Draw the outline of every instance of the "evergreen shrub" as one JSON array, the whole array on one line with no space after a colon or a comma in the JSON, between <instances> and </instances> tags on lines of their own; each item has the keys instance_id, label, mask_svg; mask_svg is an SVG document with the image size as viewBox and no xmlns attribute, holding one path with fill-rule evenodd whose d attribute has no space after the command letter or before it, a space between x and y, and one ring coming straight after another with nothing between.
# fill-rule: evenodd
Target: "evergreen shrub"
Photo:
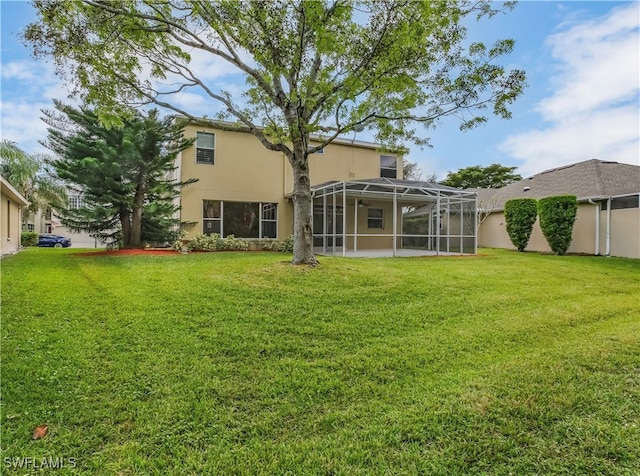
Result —
<instances>
[{"instance_id":1,"label":"evergreen shrub","mask_svg":"<svg viewBox=\"0 0 640 476\"><path fill-rule=\"evenodd\" d=\"M507 232L513 245L521 252L525 249L530 238L533 227L537 217L537 201L532 198L509 199L505 204L504 209Z\"/></svg>"},{"instance_id":2,"label":"evergreen shrub","mask_svg":"<svg viewBox=\"0 0 640 476\"><path fill-rule=\"evenodd\" d=\"M32 246L36 246L38 242L39 235L35 232L31 232L27 231L28 232L22 232L21 237L21 246L25 247Z\"/></svg>"},{"instance_id":3,"label":"evergreen shrub","mask_svg":"<svg viewBox=\"0 0 640 476\"><path fill-rule=\"evenodd\" d=\"M538 200L538 212L540 219L540 227L552 251L560 256L565 254L572 240L572 232L576 217L577 211L577 203L576 196L572 195L559 195Z\"/></svg>"}]
</instances>

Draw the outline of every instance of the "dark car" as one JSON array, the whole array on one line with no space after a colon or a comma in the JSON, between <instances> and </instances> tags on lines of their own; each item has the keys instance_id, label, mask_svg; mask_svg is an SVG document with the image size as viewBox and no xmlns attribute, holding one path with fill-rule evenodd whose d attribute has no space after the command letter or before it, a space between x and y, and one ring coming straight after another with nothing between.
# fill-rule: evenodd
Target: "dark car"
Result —
<instances>
[{"instance_id":1,"label":"dark car","mask_svg":"<svg viewBox=\"0 0 640 476\"><path fill-rule=\"evenodd\" d=\"M67 237L57 235L49 234L43 234L39 236L38 243L38 247L53 247L58 248L67 247L71 246L71 239Z\"/></svg>"}]
</instances>

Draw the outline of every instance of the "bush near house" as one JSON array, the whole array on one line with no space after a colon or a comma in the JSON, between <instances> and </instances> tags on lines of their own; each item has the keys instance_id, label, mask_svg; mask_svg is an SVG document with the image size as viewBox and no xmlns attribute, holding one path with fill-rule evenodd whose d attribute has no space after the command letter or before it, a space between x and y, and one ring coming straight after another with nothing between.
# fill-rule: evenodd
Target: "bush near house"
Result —
<instances>
[{"instance_id":1,"label":"bush near house","mask_svg":"<svg viewBox=\"0 0 640 476\"><path fill-rule=\"evenodd\" d=\"M565 254L572 240L572 230L576 218L577 208L577 200L575 195L561 195L540 199L538 202L538 212L540 219L540 227L552 251L560 255Z\"/></svg>"},{"instance_id":2,"label":"bush near house","mask_svg":"<svg viewBox=\"0 0 640 476\"><path fill-rule=\"evenodd\" d=\"M21 246L25 247L32 246L36 246L37 244L39 235L35 232L30 232L26 231L28 232L22 232L21 237Z\"/></svg>"},{"instance_id":3,"label":"bush near house","mask_svg":"<svg viewBox=\"0 0 640 476\"><path fill-rule=\"evenodd\" d=\"M522 198L518 199L512 199L507 201L504 208L506 223L506 228L512 243L520 252L524 251L530 238L533 227L537 217L537 200L530 198Z\"/></svg>"},{"instance_id":4,"label":"bush near house","mask_svg":"<svg viewBox=\"0 0 640 476\"><path fill-rule=\"evenodd\" d=\"M177 240L172 247L177 251L182 251L185 246L187 251L205 251L209 252L222 251L246 251L252 249L267 251L293 252L293 236L290 236L280 241L271 239L255 240L250 241L242 238L237 238L232 235L223 238L218 234L215 233L210 235L199 234L194 237L184 245L182 240Z\"/></svg>"},{"instance_id":5,"label":"bush near house","mask_svg":"<svg viewBox=\"0 0 640 476\"><path fill-rule=\"evenodd\" d=\"M195 236L188 242L186 246L189 251L245 251L249 249L249 242L241 238L237 238L232 235L222 238L219 234L215 233L214 234L208 235L200 234Z\"/></svg>"}]
</instances>

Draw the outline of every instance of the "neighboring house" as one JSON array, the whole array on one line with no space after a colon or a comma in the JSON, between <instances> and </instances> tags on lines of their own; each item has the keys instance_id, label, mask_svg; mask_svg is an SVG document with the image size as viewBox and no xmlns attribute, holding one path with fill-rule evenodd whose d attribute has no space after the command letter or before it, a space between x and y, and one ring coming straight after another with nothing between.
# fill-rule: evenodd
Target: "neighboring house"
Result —
<instances>
[{"instance_id":1,"label":"neighboring house","mask_svg":"<svg viewBox=\"0 0 640 476\"><path fill-rule=\"evenodd\" d=\"M402 180L402 158L396 154L381 152L380 144L348 139L338 139L309 157L310 178L312 183L314 245L319 253L352 253L364 250L385 250L394 255L401 249L410 247L437 252L475 252L475 229L459 227L450 236L441 233L449 204L473 203L466 208L475 211L475 193L428 183ZM185 229L188 238L201 233L208 234L215 233L251 239L284 239L293 233L293 205L291 199L293 187L293 173L287 158L281 153L267 150L253 134L233 123L204 120L190 123L185 129L185 136L196 139L195 144L177 157L177 175L182 180L197 178L197 182L184 188L180 195L181 220L190 224ZM429 207L434 220L430 228L416 233L403 233L403 210L407 207Z\"/></svg>"},{"instance_id":2,"label":"neighboring house","mask_svg":"<svg viewBox=\"0 0 640 476\"><path fill-rule=\"evenodd\" d=\"M84 232L80 233L72 232L62 224L59 217L49 208L44 210L40 210L26 218L23 222L23 231L33 231L39 234L48 233L69 237L74 248L90 248L103 247L105 244L98 241ZM69 208L78 208L83 205L81 194L73 190L68 190L68 204Z\"/></svg>"},{"instance_id":3,"label":"neighboring house","mask_svg":"<svg viewBox=\"0 0 640 476\"><path fill-rule=\"evenodd\" d=\"M28 207L28 202L10 183L0 176L0 255L4 255L16 252L20 247L22 212L23 208Z\"/></svg>"},{"instance_id":4,"label":"neighboring house","mask_svg":"<svg viewBox=\"0 0 640 476\"><path fill-rule=\"evenodd\" d=\"M504 203L509 199L526 197L538 199L551 196L566 194L576 195L578 202L578 210L569 253L578 253L640 258L640 166L593 159L549 170L496 190L477 190L480 213L489 213L478 229L479 246L514 249L507 234L504 213ZM529 244L525 250L546 252L551 251L536 220Z\"/></svg>"}]
</instances>

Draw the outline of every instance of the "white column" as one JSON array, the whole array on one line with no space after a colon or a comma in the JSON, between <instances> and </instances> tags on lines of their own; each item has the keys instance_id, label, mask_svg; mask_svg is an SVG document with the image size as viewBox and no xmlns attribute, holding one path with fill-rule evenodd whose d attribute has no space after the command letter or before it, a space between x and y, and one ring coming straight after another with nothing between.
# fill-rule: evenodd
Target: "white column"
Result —
<instances>
[{"instance_id":1,"label":"white column","mask_svg":"<svg viewBox=\"0 0 640 476\"><path fill-rule=\"evenodd\" d=\"M397 236L397 190L394 186L393 201L393 248L392 246L393 252L393 256L395 257L397 253L396 252L397 246L396 242Z\"/></svg>"},{"instance_id":2,"label":"white column","mask_svg":"<svg viewBox=\"0 0 640 476\"><path fill-rule=\"evenodd\" d=\"M327 236L326 236L328 231L327 228L327 201L326 190L324 191L323 200L323 222L322 231L323 253L327 253L327 239L326 241Z\"/></svg>"},{"instance_id":3,"label":"white column","mask_svg":"<svg viewBox=\"0 0 640 476\"><path fill-rule=\"evenodd\" d=\"M441 195L439 190L437 193L437 197L436 222L436 254L438 255L440 251L440 230L441 220L440 216L441 200Z\"/></svg>"},{"instance_id":4,"label":"white column","mask_svg":"<svg viewBox=\"0 0 640 476\"><path fill-rule=\"evenodd\" d=\"M357 240L358 220L358 198L354 199L354 249L354 253L357 252Z\"/></svg>"},{"instance_id":5,"label":"white column","mask_svg":"<svg viewBox=\"0 0 640 476\"><path fill-rule=\"evenodd\" d=\"M336 194L335 185L333 186L332 201L333 206L332 215L332 251L332 255L335 256L336 240L336 220L337 216L336 209Z\"/></svg>"},{"instance_id":6,"label":"white column","mask_svg":"<svg viewBox=\"0 0 640 476\"><path fill-rule=\"evenodd\" d=\"M346 198L346 182L343 182L343 194L342 198L343 220L343 234L342 232L343 237L342 256L346 258L346 227L347 229L346 222L347 215Z\"/></svg>"}]
</instances>

